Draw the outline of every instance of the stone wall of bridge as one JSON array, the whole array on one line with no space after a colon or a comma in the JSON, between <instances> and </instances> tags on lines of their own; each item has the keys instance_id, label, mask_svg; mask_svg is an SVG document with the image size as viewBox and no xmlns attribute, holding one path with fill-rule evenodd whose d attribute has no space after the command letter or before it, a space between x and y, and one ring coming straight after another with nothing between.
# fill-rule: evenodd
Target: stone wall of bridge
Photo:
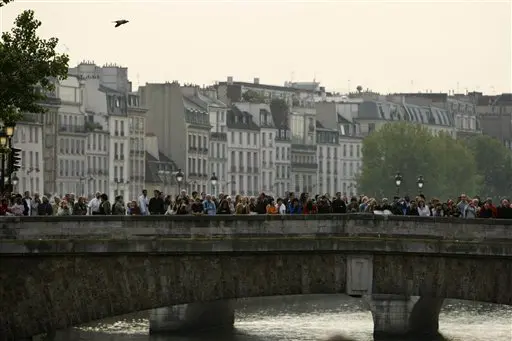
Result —
<instances>
[{"instance_id":1,"label":"stone wall of bridge","mask_svg":"<svg viewBox=\"0 0 512 341\"><path fill-rule=\"evenodd\" d=\"M53 217L0 217L0 239L113 239L170 238L209 238L223 236L256 237L269 236L340 236L422 238L455 239L462 240L512 240L512 220L469 219L395 216L377 216L366 214L338 215L286 215L216 216L79 216Z\"/></svg>"},{"instance_id":2,"label":"stone wall of bridge","mask_svg":"<svg viewBox=\"0 0 512 341\"><path fill-rule=\"evenodd\" d=\"M285 216L147 217L0 217L0 339L18 339L111 316L181 304L263 296L326 293L347 293L353 295L390 295L405 299L391 300L374 299L375 318L383 320L376 310L394 307L402 312L403 330L417 324L406 316L417 306L409 297L416 296L431 299L454 298L512 305L512 221L444 219L412 217L387 217L355 214L351 215ZM427 329L436 327L436 316L431 318Z\"/></svg>"},{"instance_id":3,"label":"stone wall of bridge","mask_svg":"<svg viewBox=\"0 0 512 341\"><path fill-rule=\"evenodd\" d=\"M244 297L324 293L345 293L347 278L347 256L341 253L307 253L243 255L116 255L10 256L1 258L0 279L2 285L0 291L0 336L16 339L126 313L193 302L203 302ZM512 304L512 260L504 258L443 257L411 255L373 255L374 270L372 294L390 294L465 299L507 304Z\"/></svg>"}]
</instances>

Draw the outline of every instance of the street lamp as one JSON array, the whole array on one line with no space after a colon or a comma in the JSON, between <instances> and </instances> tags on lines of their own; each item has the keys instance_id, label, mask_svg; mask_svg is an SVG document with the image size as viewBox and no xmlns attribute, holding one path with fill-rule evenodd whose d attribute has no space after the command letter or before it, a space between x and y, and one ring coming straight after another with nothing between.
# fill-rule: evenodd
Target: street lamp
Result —
<instances>
[{"instance_id":1,"label":"street lamp","mask_svg":"<svg viewBox=\"0 0 512 341\"><path fill-rule=\"evenodd\" d=\"M214 194L213 192L214 196L216 194L215 192L215 188L217 184L218 178L216 176L214 171L210 179L212 185L214 189Z\"/></svg>"},{"instance_id":2,"label":"street lamp","mask_svg":"<svg viewBox=\"0 0 512 341\"><path fill-rule=\"evenodd\" d=\"M184 174L182 173L181 169L178 169L178 171L175 176L178 184L178 191L180 195L181 193L181 183L182 183L184 178Z\"/></svg>"},{"instance_id":3,"label":"street lamp","mask_svg":"<svg viewBox=\"0 0 512 341\"><path fill-rule=\"evenodd\" d=\"M400 172L397 172L395 176L396 191L397 195L398 196L399 196L399 192L402 181L402 174L401 176Z\"/></svg>"},{"instance_id":4,"label":"street lamp","mask_svg":"<svg viewBox=\"0 0 512 341\"><path fill-rule=\"evenodd\" d=\"M417 184L419 191L420 194L422 194L422 189L424 185L424 180L422 175L420 175L417 180Z\"/></svg>"},{"instance_id":5,"label":"street lamp","mask_svg":"<svg viewBox=\"0 0 512 341\"><path fill-rule=\"evenodd\" d=\"M5 133L8 138L10 138L14 135L14 131L15 127L14 125L6 125L5 128Z\"/></svg>"}]
</instances>

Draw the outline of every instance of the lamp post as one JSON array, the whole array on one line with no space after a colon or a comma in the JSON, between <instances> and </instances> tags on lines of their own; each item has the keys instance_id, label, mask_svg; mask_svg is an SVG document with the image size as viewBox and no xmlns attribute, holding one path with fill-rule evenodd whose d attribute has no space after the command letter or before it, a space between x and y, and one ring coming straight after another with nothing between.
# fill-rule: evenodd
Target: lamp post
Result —
<instances>
[{"instance_id":1,"label":"lamp post","mask_svg":"<svg viewBox=\"0 0 512 341\"><path fill-rule=\"evenodd\" d=\"M182 169L178 169L178 171L175 176L176 176L176 180L178 184L178 194L181 194L181 183L182 183L184 179L184 175L181 170Z\"/></svg>"},{"instance_id":2,"label":"lamp post","mask_svg":"<svg viewBox=\"0 0 512 341\"><path fill-rule=\"evenodd\" d=\"M400 172L397 172L395 176L396 194L398 196L399 196L401 183L402 183L402 174L401 176Z\"/></svg>"},{"instance_id":3,"label":"lamp post","mask_svg":"<svg viewBox=\"0 0 512 341\"><path fill-rule=\"evenodd\" d=\"M6 159L6 154L8 154L9 150L8 151L9 145L9 139L7 135L7 129L4 128L0 136L0 141L1 163L1 173L2 173L0 181L0 190L2 194L4 193L5 189L6 178L8 182L8 178L9 179L7 174L5 165Z\"/></svg>"},{"instance_id":4,"label":"lamp post","mask_svg":"<svg viewBox=\"0 0 512 341\"><path fill-rule=\"evenodd\" d=\"M213 195L216 195L216 187L218 179L217 178L215 174L215 173L214 171L210 179L211 184L213 187Z\"/></svg>"},{"instance_id":5,"label":"lamp post","mask_svg":"<svg viewBox=\"0 0 512 341\"><path fill-rule=\"evenodd\" d=\"M422 193L422 189L424 185L424 180L422 175L420 175L417 180L417 184L420 196Z\"/></svg>"}]
</instances>

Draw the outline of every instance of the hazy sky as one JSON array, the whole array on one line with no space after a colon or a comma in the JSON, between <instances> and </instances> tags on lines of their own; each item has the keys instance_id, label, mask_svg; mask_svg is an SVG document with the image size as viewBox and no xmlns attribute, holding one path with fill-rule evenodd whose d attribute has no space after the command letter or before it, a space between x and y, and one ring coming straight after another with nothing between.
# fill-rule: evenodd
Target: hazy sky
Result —
<instances>
[{"instance_id":1,"label":"hazy sky","mask_svg":"<svg viewBox=\"0 0 512 341\"><path fill-rule=\"evenodd\" d=\"M70 53L72 66L85 59L101 64L113 62L129 68L129 76L134 84L172 80L205 84L231 76L240 81L249 81L258 76L262 83L282 85L286 81L321 81L327 88L342 91L361 85L382 92L430 90L435 92L453 89L462 92L466 89L487 92L512 92L512 1L378 1L294 1L236 0L228 1L210 0L196 1L150 0L128 1L117 0L105 1L82 0L52 1L38 0L28 1L17 0L0 10L0 28L8 31L16 16L24 9L34 9L38 18L42 21L41 36L57 36L61 42L60 51ZM130 20L129 24L116 29L111 22L119 18Z\"/></svg>"}]
</instances>

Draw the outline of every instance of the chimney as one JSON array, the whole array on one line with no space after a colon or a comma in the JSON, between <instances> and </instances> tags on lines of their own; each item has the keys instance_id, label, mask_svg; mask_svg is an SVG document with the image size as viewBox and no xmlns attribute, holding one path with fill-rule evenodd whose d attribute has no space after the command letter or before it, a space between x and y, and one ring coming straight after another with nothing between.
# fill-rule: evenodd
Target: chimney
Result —
<instances>
[{"instance_id":1,"label":"chimney","mask_svg":"<svg viewBox=\"0 0 512 341\"><path fill-rule=\"evenodd\" d=\"M254 78L254 84L260 84L260 79L258 78Z\"/></svg>"},{"instance_id":2,"label":"chimney","mask_svg":"<svg viewBox=\"0 0 512 341\"><path fill-rule=\"evenodd\" d=\"M227 79L227 83L228 85L232 85L233 83L233 78L232 76L228 76Z\"/></svg>"}]
</instances>

